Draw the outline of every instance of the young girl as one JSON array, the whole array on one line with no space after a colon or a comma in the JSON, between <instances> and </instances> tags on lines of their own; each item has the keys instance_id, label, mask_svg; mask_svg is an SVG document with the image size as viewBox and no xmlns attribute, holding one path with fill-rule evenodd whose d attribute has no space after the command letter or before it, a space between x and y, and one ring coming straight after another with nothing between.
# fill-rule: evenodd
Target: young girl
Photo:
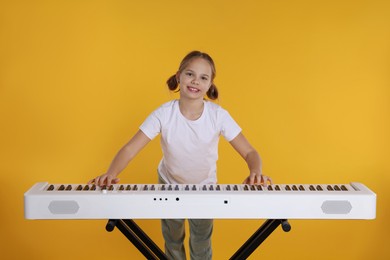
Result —
<instances>
[{"instance_id":1,"label":"young girl","mask_svg":"<svg viewBox=\"0 0 390 260\"><path fill-rule=\"evenodd\" d=\"M118 175L141 150L147 144L160 133L163 157L158 166L159 183L180 184L213 184L217 183L216 170L216 162L218 158L218 146L219 136L222 135L242 157L247 163L249 170L249 175L242 183L249 184L263 184L272 183L272 179L262 174L261 161L258 153L250 144L241 132L241 129L228 112L216 104L205 100L205 96L214 101L218 98L218 91L213 82L216 74L214 62L208 54L197 51L193 51L183 59L177 72L167 80L169 90L174 91L179 88L180 98L164 104L147 117L136 134L116 155L107 172L89 181L100 186L119 182ZM188 220L190 225L190 253L191 259L212 259L211 238L213 221L209 219L202 220L194 219ZM186 259L183 242L185 234L184 219L175 220L168 219L162 221L162 230L165 241L165 250L169 259Z\"/></svg>"}]
</instances>

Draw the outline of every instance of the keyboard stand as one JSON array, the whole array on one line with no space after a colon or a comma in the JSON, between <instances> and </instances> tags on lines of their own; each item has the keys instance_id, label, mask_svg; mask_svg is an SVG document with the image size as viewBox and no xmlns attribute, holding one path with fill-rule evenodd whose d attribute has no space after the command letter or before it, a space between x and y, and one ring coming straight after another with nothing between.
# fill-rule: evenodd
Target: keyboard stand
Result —
<instances>
[{"instance_id":1,"label":"keyboard stand","mask_svg":"<svg viewBox=\"0 0 390 260\"><path fill-rule=\"evenodd\" d=\"M286 232L291 231L291 227L286 219L281 220L279 219L267 219L263 224L246 242L242 245L230 259L231 260L240 260L247 259L268 236L280 225L282 225L282 229Z\"/></svg>"},{"instance_id":2,"label":"keyboard stand","mask_svg":"<svg viewBox=\"0 0 390 260\"><path fill-rule=\"evenodd\" d=\"M146 259L151 260L168 260L167 256L164 253L152 240L133 220L129 219L113 219L115 220L110 219L106 226L106 231L111 232L116 226L120 230L139 251L144 255Z\"/></svg>"},{"instance_id":3,"label":"keyboard stand","mask_svg":"<svg viewBox=\"0 0 390 260\"><path fill-rule=\"evenodd\" d=\"M147 259L154 260L167 260L168 258L164 253L140 227L131 219L109 219L105 229L110 233L116 226L129 240ZM268 219L263 224L236 252L229 260L242 260L247 259L268 236L280 225L285 232L291 231L291 227L287 219Z\"/></svg>"}]
</instances>

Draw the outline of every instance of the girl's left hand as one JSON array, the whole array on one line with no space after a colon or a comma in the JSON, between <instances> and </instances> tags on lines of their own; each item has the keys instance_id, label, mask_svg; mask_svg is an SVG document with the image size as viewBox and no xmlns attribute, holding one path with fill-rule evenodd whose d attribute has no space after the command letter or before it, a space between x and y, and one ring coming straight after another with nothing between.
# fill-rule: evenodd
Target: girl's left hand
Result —
<instances>
[{"instance_id":1,"label":"girl's left hand","mask_svg":"<svg viewBox=\"0 0 390 260\"><path fill-rule=\"evenodd\" d=\"M265 188L268 184L268 183L272 185L273 184L272 179L268 176L261 174L251 173L243 182L243 184L250 184L248 185L258 184L263 185Z\"/></svg>"}]
</instances>

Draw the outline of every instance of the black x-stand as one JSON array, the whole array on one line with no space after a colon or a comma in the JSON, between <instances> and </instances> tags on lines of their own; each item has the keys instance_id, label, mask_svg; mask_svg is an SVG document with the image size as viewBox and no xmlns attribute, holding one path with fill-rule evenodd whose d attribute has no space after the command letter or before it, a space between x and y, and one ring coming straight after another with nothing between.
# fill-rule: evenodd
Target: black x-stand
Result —
<instances>
[{"instance_id":1,"label":"black x-stand","mask_svg":"<svg viewBox=\"0 0 390 260\"><path fill-rule=\"evenodd\" d=\"M110 219L106 225L106 229L109 233L116 227L120 230L139 251L149 260L167 260L168 258L164 253L140 227L131 219ZM285 232L291 231L291 227L286 219L268 219L263 224L236 252L229 260L242 260L247 259L268 236L280 225Z\"/></svg>"}]
</instances>

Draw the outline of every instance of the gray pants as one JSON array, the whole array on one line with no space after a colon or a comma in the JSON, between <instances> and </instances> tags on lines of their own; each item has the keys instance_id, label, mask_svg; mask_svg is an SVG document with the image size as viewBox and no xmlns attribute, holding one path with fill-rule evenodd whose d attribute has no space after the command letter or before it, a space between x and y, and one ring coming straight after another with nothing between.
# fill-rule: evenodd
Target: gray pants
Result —
<instances>
[{"instance_id":1,"label":"gray pants","mask_svg":"<svg viewBox=\"0 0 390 260\"><path fill-rule=\"evenodd\" d=\"M213 226L213 219L189 219L190 236L189 240L190 252L190 256L191 260L207 260L212 259L211 238ZM186 255L184 246L185 230L185 219L161 219L162 227L162 231L165 242L165 252L169 260L182 260L186 259Z\"/></svg>"},{"instance_id":2,"label":"gray pants","mask_svg":"<svg viewBox=\"0 0 390 260\"><path fill-rule=\"evenodd\" d=\"M190 256L191 260L208 260L212 259L211 237L213 228L213 219L188 219L190 234L189 242L190 250ZM184 246L185 230L185 219L161 219L162 227L162 233L165 240L165 252L169 260L182 260L186 259L186 255ZM159 183L165 183L160 177L159 178Z\"/></svg>"}]
</instances>

